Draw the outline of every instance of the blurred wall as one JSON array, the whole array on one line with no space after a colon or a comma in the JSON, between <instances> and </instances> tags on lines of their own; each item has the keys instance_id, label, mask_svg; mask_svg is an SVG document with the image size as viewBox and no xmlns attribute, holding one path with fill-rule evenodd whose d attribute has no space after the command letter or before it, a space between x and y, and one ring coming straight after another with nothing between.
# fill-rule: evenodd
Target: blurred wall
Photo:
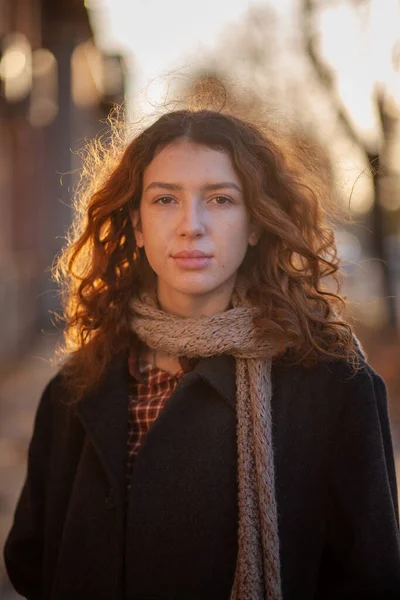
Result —
<instances>
[{"instance_id":1,"label":"blurred wall","mask_svg":"<svg viewBox=\"0 0 400 600\"><path fill-rule=\"evenodd\" d=\"M125 85L122 61L119 56L106 56L96 47L83 0L0 0L0 326L0 369L26 349L40 330L52 331L51 312L59 310L59 301L55 284L51 282L49 269L55 256L60 249L72 215L71 208L72 188L76 184L79 159L75 151L102 129L112 102L123 102Z\"/></svg>"}]
</instances>

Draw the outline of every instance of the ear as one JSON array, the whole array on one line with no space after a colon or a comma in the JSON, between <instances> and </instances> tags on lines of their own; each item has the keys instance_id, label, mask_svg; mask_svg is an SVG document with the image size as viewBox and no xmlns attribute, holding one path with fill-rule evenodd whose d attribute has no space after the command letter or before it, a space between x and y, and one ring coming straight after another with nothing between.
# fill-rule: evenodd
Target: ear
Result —
<instances>
[{"instance_id":1,"label":"ear","mask_svg":"<svg viewBox=\"0 0 400 600\"><path fill-rule=\"evenodd\" d=\"M131 212L131 220L133 228L136 244L138 247L143 248L144 244L142 231L141 227L139 210L135 209Z\"/></svg>"},{"instance_id":2,"label":"ear","mask_svg":"<svg viewBox=\"0 0 400 600\"><path fill-rule=\"evenodd\" d=\"M261 226L260 224L256 222L252 222L250 225L250 231L248 239L248 244L252 246L256 246L260 238L262 230L261 231Z\"/></svg>"}]
</instances>

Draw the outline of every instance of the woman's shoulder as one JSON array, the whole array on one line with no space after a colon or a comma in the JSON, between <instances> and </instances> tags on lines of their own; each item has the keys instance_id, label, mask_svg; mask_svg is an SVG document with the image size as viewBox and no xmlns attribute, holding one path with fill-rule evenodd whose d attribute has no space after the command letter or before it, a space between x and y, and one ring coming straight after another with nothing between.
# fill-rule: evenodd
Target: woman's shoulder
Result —
<instances>
[{"instance_id":1,"label":"woman's shoulder","mask_svg":"<svg viewBox=\"0 0 400 600\"><path fill-rule=\"evenodd\" d=\"M35 427L41 429L53 426L55 421L59 421L60 417L66 417L71 411L72 406L69 400L69 395L64 376L63 370L61 367L48 382L43 390L38 403L35 420Z\"/></svg>"},{"instance_id":2,"label":"woman's shoulder","mask_svg":"<svg viewBox=\"0 0 400 600\"><path fill-rule=\"evenodd\" d=\"M129 374L128 365L128 360L129 354L128 349L125 349L111 358L100 375L98 381L90 387L80 386L81 381L76 375L78 371L79 377L84 370L81 365L76 365L71 361L67 361L60 365L54 375L48 382L43 391L42 398L43 402L60 404L64 406L76 406L85 401L90 397L94 395L101 395L103 391L110 387L117 387L121 382L125 382Z\"/></svg>"},{"instance_id":3,"label":"woman's shoulder","mask_svg":"<svg viewBox=\"0 0 400 600\"><path fill-rule=\"evenodd\" d=\"M42 391L41 402L45 404L50 405L54 403L63 405L68 403L68 397L69 397L67 381L65 372L64 367L61 366L49 380Z\"/></svg>"},{"instance_id":4,"label":"woman's shoulder","mask_svg":"<svg viewBox=\"0 0 400 600\"><path fill-rule=\"evenodd\" d=\"M346 384L350 381L358 383L373 380L383 380L381 376L376 372L369 362L363 350L357 346L357 353L351 360L344 356L332 357L323 357L311 365L305 364L299 360L292 360L292 356L284 356L283 359L276 361L273 368L276 373L283 377L289 376L304 379L319 381L324 380L341 384Z\"/></svg>"},{"instance_id":5,"label":"woman's shoulder","mask_svg":"<svg viewBox=\"0 0 400 600\"><path fill-rule=\"evenodd\" d=\"M272 402L276 422L285 431L289 428L297 435L312 435L314 442L319 439L320 448L333 448L349 445L355 438L364 439L378 435L383 428L385 432L385 439L390 441L390 433L388 403L385 383L364 357L360 357L358 364L354 365L344 359L322 361L311 367L307 367L299 365L283 366L274 369Z\"/></svg>"},{"instance_id":6,"label":"woman's shoulder","mask_svg":"<svg viewBox=\"0 0 400 600\"><path fill-rule=\"evenodd\" d=\"M282 390L290 390L292 395L299 395L309 399L311 403L317 402L336 409L344 409L348 407L358 408L364 405L374 405L379 404L385 406L387 402L386 387L384 380L374 369L364 355L360 354L355 362L342 358L322 360L312 366L306 366L299 364L278 364L274 366L273 375L277 387Z\"/></svg>"},{"instance_id":7,"label":"woman's shoulder","mask_svg":"<svg viewBox=\"0 0 400 600\"><path fill-rule=\"evenodd\" d=\"M356 390L379 390L386 387L383 378L375 370L364 355L359 355L355 361L351 361L344 359L338 359L321 362L318 366L321 380L326 382L327 385L354 392Z\"/></svg>"}]
</instances>

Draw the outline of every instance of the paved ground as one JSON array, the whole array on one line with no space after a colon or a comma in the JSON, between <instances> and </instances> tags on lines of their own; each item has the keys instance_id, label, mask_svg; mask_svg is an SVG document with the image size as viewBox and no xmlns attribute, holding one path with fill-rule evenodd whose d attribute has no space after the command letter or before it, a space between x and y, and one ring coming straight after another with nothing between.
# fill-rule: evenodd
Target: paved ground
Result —
<instances>
[{"instance_id":1,"label":"paved ground","mask_svg":"<svg viewBox=\"0 0 400 600\"><path fill-rule=\"evenodd\" d=\"M56 370L49 361L57 341L54 337L41 339L36 346L0 383L0 547L2 551L5 536L11 524L14 506L24 479L26 452L32 430L35 411L42 391L49 379L55 374ZM390 405L393 439L396 451L398 480L400 484L400 404L397 390L394 385ZM5 573L2 556L0 560L0 600L16 600L20 597L11 589ZM378 362L374 367L391 381L391 372L384 373L390 355L393 356L394 348L389 348L387 357L380 352L378 357L371 362ZM393 374L397 375L399 370L397 365Z\"/></svg>"}]
</instances>

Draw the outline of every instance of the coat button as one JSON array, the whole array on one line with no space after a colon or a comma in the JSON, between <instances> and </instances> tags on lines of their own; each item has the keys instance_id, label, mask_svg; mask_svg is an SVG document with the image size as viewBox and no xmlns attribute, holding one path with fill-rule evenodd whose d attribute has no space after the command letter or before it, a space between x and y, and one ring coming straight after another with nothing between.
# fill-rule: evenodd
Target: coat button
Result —
<instances>
[{"instance_id":1,"label":"coat button","mask_svg":"<svg viewBox=\"0 0 400 600\"><path fill-rule=\"evenodd\" d=\"M109 490L109 491L105 499L105 501L107 509L111 510L115 508L115 504L113 495L112 490Z\"/></svg>"}]
</instances>

